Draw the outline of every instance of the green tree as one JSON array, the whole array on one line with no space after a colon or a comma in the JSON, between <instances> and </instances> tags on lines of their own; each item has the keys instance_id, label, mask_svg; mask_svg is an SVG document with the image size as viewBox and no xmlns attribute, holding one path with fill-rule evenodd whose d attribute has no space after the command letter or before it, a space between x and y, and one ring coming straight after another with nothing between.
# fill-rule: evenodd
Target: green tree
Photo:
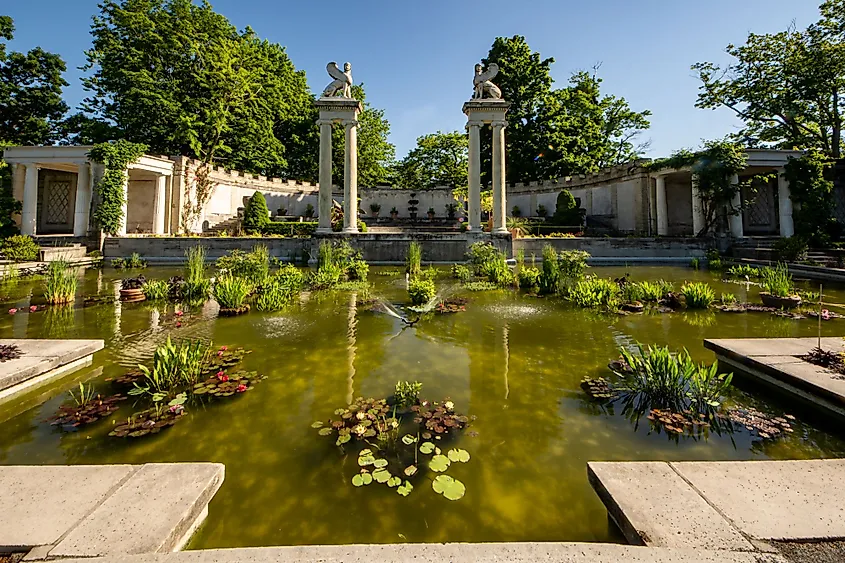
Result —
<instances>
[{"instance_id":1,"label":"green tree","mask_svg":"<svg viewBox=\"0 0 845 563\"><path fill-rule=\"evenodd\" d=\"M397 163L395 171L396 181L399 186L417 190L439 186L451 186L455 188L466 188L468 169L468 138L466 134L458 131L444 133L438 132L422 136L417 139L417 146L403 159Z\"/></svg>"},{"instance_id":2,"label":"green tree","mask_svg":"<svg viewBox=\"0 0 845 563\"><path fill-rule=\"evenodd\" d=\"M6 50L6 41L12 40L14 33L13 20L7 16L0 16L0 140L13 145L34 145L49 144L58 139L59 124L68 109L62 98L62 90L67 84L62 75L67 67L61 57L37 47L25 53Z\"/></svg>"},{"instance_id":3,"label":"green tree","mask_svg":"<svg viewBox=\"0 0 845 563\"><path fill-rule=\"evenodd\" d=\"M821 5L821 20L804 30L791 29L773 34L749 34L744 45L727 45L726 52L735 60L725 68L709 62L696 63L693 67L702 82L696 106L707 109L730 108L746 125L737 137L744 143L753 146L769 146L781 148L816 148L834 159L842 155L842 126L845 107L845 1L831 0Z\"/></svg>"},{"instance_id":4,"label":"green tree","mask_svg":"<svg viewBox=\"0 0 845 563\"><path fill-rule=\"evenodd\" d=\"M243 226L244 230L249 233L260 233L265 226L269 223L269 210L265 198L261 192L256 191L248 202L244 211Z\"/></svg>"},{"instance_id":5,"label":"green tree","mask_svg":"<svg viewBox=\"0 0 845 563\"><path fill-rule=\"evenodd\" d=\"M602 167L636 159L647 145L635 145L634 141L649 125L649 111L637 112L632 110L624 98L602 94L596 66L593 73L577 72L572 75L568 86L554 90L550 70L554 58L542 59L538 52L533 52L522 35L509 38L497 37L483 63L496 62L500 69L495 81L502 90L503 98L511 104L507 117L506 139L508 151L508 182L525 182L595 171ZM482 171L490 170L490 135L482 134Z\"/></svg>"}]
</instances>

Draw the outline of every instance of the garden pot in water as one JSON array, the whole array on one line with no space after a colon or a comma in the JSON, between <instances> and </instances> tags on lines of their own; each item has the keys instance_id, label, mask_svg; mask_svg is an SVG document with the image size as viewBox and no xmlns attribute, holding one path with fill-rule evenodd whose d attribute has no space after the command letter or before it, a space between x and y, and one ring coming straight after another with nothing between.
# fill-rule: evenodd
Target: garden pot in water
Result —
<instances>
[{"instance_id":1,"label":"garden pot in water","mask_svg":"<svg viewBox=\"0 0 845 563\"><path fill-rule=\"evenodd\" d=\"M760 298L765 306L780 309L795 309L800 305L802 301L800 296L796 295L784 297L778 297L766 292L760 292Z\"/></svg>"},{"instance_id":2,"label":"garden pot in water","mask_svg":"<svg viewBox=\"0 0 845 563\"><path fill-rule=\"evenodd\" d=\"M120 289L120 300L124 302L137 302L145 300L146 298L141 288L135 288L131 289Z\"/></svg>"},{"instance_id":3,"label":"garden pot in water","mask_svg":"<svg viewBox=\"0 0 845 563\"><path fill-rule=\"evenodd\" d=\"M219 312L219 316L235 316L246 313L250 310L250 304L246 304L241 307L236 309L232 309L220 308Z\"/></svg>"}]
</instances>

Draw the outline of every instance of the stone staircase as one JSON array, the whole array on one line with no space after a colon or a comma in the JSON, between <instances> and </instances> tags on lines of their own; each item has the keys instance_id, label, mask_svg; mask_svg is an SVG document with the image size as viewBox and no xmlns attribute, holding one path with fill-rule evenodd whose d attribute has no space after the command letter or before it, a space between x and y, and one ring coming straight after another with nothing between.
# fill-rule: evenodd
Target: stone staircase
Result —
<instances>
[{"instance_id":1,"label":"stone staircase","mask_svg":"<svg viewBox=\"0 0 845 563\"><path fill-rule=\"evenodd\" d=\"M239 219L236 215L227 219L211 224L203 229L203 233L212 236L217 236L225 232L230 233L236 231L239 225Z\"/></svg>"}]
</instances>

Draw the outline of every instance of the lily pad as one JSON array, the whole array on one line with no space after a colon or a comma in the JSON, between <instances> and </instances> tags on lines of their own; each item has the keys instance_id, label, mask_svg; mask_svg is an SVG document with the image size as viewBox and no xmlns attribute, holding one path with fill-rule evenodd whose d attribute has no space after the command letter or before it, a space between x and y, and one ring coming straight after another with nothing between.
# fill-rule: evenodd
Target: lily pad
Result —
<instances>
[{"instance_id":1,"label":"lily pad","mask_svg":"<svg viewBox=\"0 0 845 563\"><path fill-rule=\"evenodd\" d=\"M336 442L336 445L340 446L350 441L351 437L349 434L345 434L339 436Z\"/></svg>"},{"instance_id":2,"label":"lily pad","mask_svg":"<svg viewBox=\"0 0 845 563\"><path fill-rule=\"evenodd\" d=\"M358 462L359 466L363 466L372 465L377 461L373 455L369 454L367 455L363 455L358 458Z\"/></svg>"},{"instance_id":3,"label":"lily pad","mask_svg":"<svg viewBox=\"0 0 845 563\"><path fill-rule=\"evenodd\" d=\"M330 428L321 428L317 433L321 436L327 436L332 434L334 429Z\"/></svg>"},{"instance_id":4,"label":"lily pad","mask_svg":"<svg viewBox=\"0 0 845 563\"><path fill-rule=\"evenodd\" d=\"M447 475L439 475L433 480L432 487L435 492L442 495L449 500L459 500L464 496L466 489L463 483Z\"/></svg>"},{"instance_id":5,"label":"lily pad","mask_svg":"<svg viewBox=\"0 0 845 563\"><path fill-rule=\"evenodd\" d=\"M401 495L406 497L410 494L414 487L410 482L406 480L403 485L399 486L397 489L397 493Z\"/></svg>"},{"instance_id":6,"label":"lily pad","mask_svg":"<svg viewBox=\"0 0 845 563\"><path fill-rule=\"evenodd\" d=\"M450 449L447 455L451 462L460 462L465 463L470 460L470 454L466 450L462 449Z\"/></svg>"},{"instance_id":7,"label":"lily pad","mask_svg":"<svg viewBox=\"0 0 845 563\"><path fill-rule=\"evenodd\" d=\"M399 486L402 482L401 478L397 476L393 476L387 481L387 485L390 487L395 487Z\"/></svg>"},{"instance_id":8,"label":"lily pad","mask_svg":"<svg viewBox=\"0 0 845 563\"><path fill-rule=\"evenodd\" d=\"M388 465L388 461L384 459L376 459L373 464L376 468L383 468L387 466Z\"/></svg>"},{"instance_id":9,"label":"lily pad","mask_svg":"<svg viewBox=\"0 0 845 563\"><path fill-rule=\"evenodd\" d=\"M412 465L407 467L404 471L405 475L410 476L408 477L412 476L417 473L418 469L415 465Z\"/></svg>"},{"instance_id":10,"label":"lily pad","mask_svg":"<svg viewBox=\"0 0 845 563\"><path fill-rule=\"evenodd\" d=\"M365 448L358 453L359 457L367 456L372 454L372 450L368 449L370 448Z\"/></svg>"},{"instance_id":11,"label":"lily pad","mask_svg":"<svg viewBox=\"0 0 845 563\"><path fill-rule=\"evenodd\" d=\"M433 471L438 472L442 472L448 469L451 463L448 457L441 455L435 455L429 464L429 468Z\"/></svg>"},{"instance_id":12,"label":"lily pad","mask_svg":"<svg viewBox=\"0 0 845 563\"><path fill-rule=\"evenodd\" d=\"M419 449L420 453L425 454L427 455L432 453L434 451L435 447L433 443L429 442L425 442L421 444Z\"/></svg>"},{"instance_id":13,"label":"lily pad","mask_svg":"<svg viewBox=\"0 0 845 563\"><path fill-rule=\"evenodd\" d=\"M372 476L374 480L380 483L384 484L392 477L390 473L385 469L381 468L382 469L377 469L373 472Z\"/></svg>"},{"instance_id":14,"label":"lily pad","mask_svg":"<svg viewBox=\"0 0 845 563\"><path fill-rule=\"evenodd\" d=\"M352 477L352 484L357 487L371 484L373 482L373 478L371 474L367 472L363 472L365 473L360 473Z\"/></svg>"},{"instance_id":15,"label":"lily pad","mask_svg":"<svg viewBox=\"0 0 845 563\"><path fill-rule=\"evenodd\" d=\"M418 439L416 436L409 434L405 434L407 435L403 436L402 441L405 445L410 445L418 441Z\"/></svg>"},{"instance_id":16,"label":"lily pad","mask_svg":"<svg viewBox=\"0 0 845 563\"><path fill-rule=\"evenodd\" d=\"M317 421L313 423L312 423L311 427L315 429L323 428L324 424L322 421Z\"/></svg>"}]
</instances>

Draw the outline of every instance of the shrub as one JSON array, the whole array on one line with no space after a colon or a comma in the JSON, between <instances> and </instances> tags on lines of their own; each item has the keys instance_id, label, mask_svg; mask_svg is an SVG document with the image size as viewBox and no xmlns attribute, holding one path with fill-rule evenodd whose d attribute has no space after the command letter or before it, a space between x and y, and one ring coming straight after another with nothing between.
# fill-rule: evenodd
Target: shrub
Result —
<instances>
[{"instance_id":1,"label":"shrub","mask_svg":"<svg viewBox=\"0 0 845 563\"><path fill-rule=\"evenodd\" d=\"M487 261L483 263L480 270L480 274L488 279L488 281L500 287L507 287L513 283L513 274L506 262L505 254L496 251Z\"/></svg>"},{"instance_id":2,"label":"shrub","mask_svg":"<svg viewBox=\"0 0 845 563\"><path fill-rule=\"evenodd\" d=\"M264 195L257 190L250 199L247 204L244 212L243 225L244 230L248 233L261 233L266 226L270 223L269 214L269 210Z\"/></svg>"},{"instance_id":3,"label":"shrub","mask_svg":"<svg viewBox=\"0 0 845 563\"><path fill-rule=\"evenodd\" d=\"M414 278L409 281L408 289L408 293L412 304L416 306L422 306L427 304L435 298L436 294L435 284L433 280L423 279L418 279Z\"/></svg>"},{"instance_id":4,"label":"shrub","mask_svg":"<svg viewBox=\"0 0 845 563\"><path fill-rule=\"evenodd\" d=\"M521 217L522 213L519 207L517 206L513 206L511 213L512 217Z\"/></svg>"},{"instance_id":5,"label":"shrub","mask_svg":"<svg viewBox=\"0 0 845 563\"><path fill-rule=\"evenodd\" d=\"M774 244L774 249L777 253L779 260L792 262L807 259L808 243L806 238L799 236L793 236L786 238L781 238Z\"/></svg>"},{"instance_id":6,"label":"shrub","mask_svg":"<svg viewBox=\"0 0 845 563\"><path fill-rule=\"evenodd\" d=\"M347 278L351 281L366 281L369 270L369 265L363 260L354 260L349 266L346 271Z\"/></svg>"},{"instance_id":7,"label":"shrub","mask_svg":"<svg viewBox=\"0 0 845 563\"><path fill-rule=\"evenodd\" d=\"M700 282L691 282L683 285L681 289L681 293L685 299L686 307L690 309L707 309L715 300L715 292L708 284Z\"/></svg>"},{"instance_id":8,"label":"shrub","mask_svg":"<svg viewBox=\"0 0 845 563\"><path fill-rule=\"evenodd\" d=\"M418 276L421 270L422 248L420 244L416 242L410 242L406 256L406 271L411 278Z\"/></svg>"},{"instance_id":9,"label":"shrub","mask_svg":"<svg viewBox=\"0 0 845 563\"><path fill-rule=\"evenodd\" d=\"M782 263L778 263L774 268L768 267L762 269L761 276L761 287L763 291L777 297L787 297L793 294L793 281L787 266Z\"/></svg>"},{"instance_id":10,"label":"shrub","mask_svg":"<svg viewBox=\"0 0 845 563\"><path fill-rule=\"evenodd\" d=\"M278 283L289 287L294 291L300 291L304 285L305 277L303 271L291 264L283 264L274 274L271 279L271 283Z\"/></svg>"},{"instance_id":11,"label":"shrub","mask_svg":"<svg viewBox=\"0 0 845 563\"><path fill-rule=\"evenodd\" d=\"M371 212L375 213L379 212L381 208L380 204L374 202L370 204L369 209L370 207Z\"/></svg>"},{"instance_id":12,"label":"shrub","mask_svg":"<svg viewBox=\"0 0 845 563\"><path fill-rule=\"evenodd\" d=\"M242 309L246 299L252 291L253 287L251 283L245 279L226 274L218 277L215 282L213 288L213 297L218 303L221 309Z\"/></svg>"},{"instance_id":13,"label":"shrub","mask_svg":"<svg viewBox=\"0 0 845 563\"><path fill-rule=\"evenodd\" d=\"M268 236L297 237L309 237L314 234L318 226L318 222L273 221L268 223L261 229L261 234Z\"/></svg>"},{"instance_id":14,"label":"shrub","mask_svg":"<svg viewBox=\"0 0 845 563\"><path fill-rule=\"evenodd\" d=\"M15 262L36 261L39 257L39 247L31 236L24 235L14 235L4 239L1 246L2 253L6 259Z\"/></svg>"},{"instance_id":15,"label":"shrub","mask_svg":"<svg viewBox=\"0 0 845 563\"><path fill-rule=\"evenodd\" d=\"M141 288L147 300L164 300L169 298L170 286L166 280L146 280Z\"/></svg>"},{"instance_id":16,"label":"shrub","mask_svg":"<svg viewBox=\"0 0 845 563\"><path fill-rule=\"evenodd\" d=\"M216 260L216 266L221 274L226 274L237 277L242 277L253 280L256 283L260 283L268 277L270 264L268 248L262 244L254 246L250 252L246 252L238 249L233 250Z\"/></svg>"},{"instance_id":17,"label":"shrub","mask_svg":"<svg viewBox=\"0 0 845 563\"><path fill-rule=\"evenodd\" d=\"M557 259L562 280L565 286L567 286L579 280L583 279L585 271L587 267L587 261L591 255L588 252L579 250L568 250L559 252Z\"/></svg>"},{"instance_id":18,"label":"shrub","mask_svg":"<svg viewBox=\"0 0 845 563\"><path fill-rule=\"evenodd\" d=\"M473 278L473 274L471 270L466 266L461 264L454 264L451 268L451 275L462 283L468 282Z\"/></svg>"},{"instance_id":19,"label":"shrub","mask_svg":"<svg viewBox=\"0 0 845 563\"><path fill-rule=\"evenodd\" d=\"M78 282L75 271L69 267L65 261L58 260L49 263L46 275L46 290L44 296L48 303L53 304L64 304L73 302Z\"/></svg>"},{"instance_id":20,"label":"shrub","mask_svg":"<svg viewBox=\"0 0 845 563\"><path fill-rule=\"evenodd\" d=\"M557 225L570 226L577 226L581 225L582 220L582 215L574 197L569 190L563 190L558 196L556 202L556 206L554 214L552 218L552 222Z\"/></svg>"},{"instance_id":21,"label":"shrub","mask_svg":"<svg viewBox=\"0 0 845 563\"><path fill-rule=\"evenodd\" d=\"M589 278L578 282L568 291L568 298L575 304L583 308L600 309L612 311L617 310L620 304L620 289L618 284L612 280L603 278Z\"/></svg>"},{"instance_id":22,"label":"shrub","mask_svg":"<svg viewBox=\"0 0 845 563\"><path fill-rule=\"evenodd\" d=\"M539 205L536 211L537 215L540 217L544 218L546 217L548 213L547 209L543 204Z\"/></svg>"},{"instance_id":23,"label":"shrub","mask_svg":"<svg viewBox=\"0 0 845 563\"><path fill-rule=\"evenodd\" d=\"M306 206L305 212L304 214L306 218L312 218L314 215L314 210L315 212L314 206L310 203L309 202Z\"/></svg>"}]
</instances>

